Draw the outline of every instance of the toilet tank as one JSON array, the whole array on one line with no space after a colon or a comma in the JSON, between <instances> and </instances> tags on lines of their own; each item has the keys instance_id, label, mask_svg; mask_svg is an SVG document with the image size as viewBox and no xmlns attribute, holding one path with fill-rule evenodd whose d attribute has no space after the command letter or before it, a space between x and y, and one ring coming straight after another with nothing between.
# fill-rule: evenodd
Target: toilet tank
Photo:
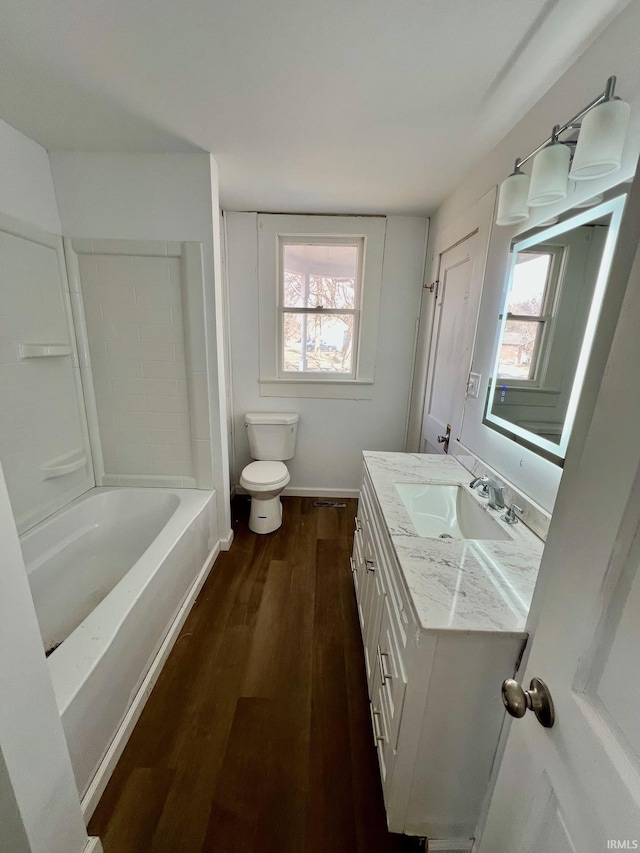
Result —
<instances>
[{"instance_id":1,"label":"toilet tank","mask_svg":"<svg viewBox=\"0 0 640 853\"><path fill-rule=\"evenodd\" d=\"M294 456L296 444L299 414L290 412L279 413L265 412L250 412L245 414L245 423L247 431L251 457L256 460L281 461L290 459Z\"/></svg>"}]
</instances>

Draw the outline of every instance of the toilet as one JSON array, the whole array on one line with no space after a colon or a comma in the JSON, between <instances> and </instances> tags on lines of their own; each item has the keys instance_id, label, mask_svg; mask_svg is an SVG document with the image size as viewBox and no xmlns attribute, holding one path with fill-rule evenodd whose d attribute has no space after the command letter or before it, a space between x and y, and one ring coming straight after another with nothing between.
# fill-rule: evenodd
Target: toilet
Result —
<instances>
[{"instance_id":1,"label":"toilet","mask_svg":"<svg viewBox=\"0 0 640 853\"><path fill-rule=\"evenodd\" d=\"M284 461L293 458L295 451L299 417L297 413L248 412L245 416L245 420L251 457L255 460L243 469L240 479L240 485L251 497L251 505L249 526L252 531L259 534L267 534L278 529L282 522L282 507L280 495L291 479Z\"/></svg>"}]
</instances>

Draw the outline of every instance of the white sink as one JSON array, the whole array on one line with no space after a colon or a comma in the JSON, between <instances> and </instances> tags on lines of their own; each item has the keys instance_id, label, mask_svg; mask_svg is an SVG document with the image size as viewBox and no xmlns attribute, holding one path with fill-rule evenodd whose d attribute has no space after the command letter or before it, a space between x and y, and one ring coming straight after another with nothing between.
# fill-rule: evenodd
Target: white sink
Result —
<instances>
[{"instance_id":1,"label":"white sink","mask_svg":"<svg viewBox=\"0 0 640 853\"><path fill-rule=\"evenodd\" d=\"M509 536L497 521L461 485L455 484L427 483L395 483L396 488L406 508L419 536L429 538L491 540L510 540Z\"/></svg>"}]
</instances>

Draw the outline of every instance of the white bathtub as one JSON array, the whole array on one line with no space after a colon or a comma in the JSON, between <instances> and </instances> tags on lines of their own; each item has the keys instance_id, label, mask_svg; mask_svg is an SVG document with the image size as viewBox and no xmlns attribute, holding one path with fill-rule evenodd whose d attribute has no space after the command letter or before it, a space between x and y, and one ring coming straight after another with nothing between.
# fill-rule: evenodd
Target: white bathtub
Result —
<instances>
[{"instance_id":1,"label":"white bathtub","mask_svg":"<svg viewBox=\"0 0 640 853\"><path fill-rule=\"evenodd\" d=\"M105 785L110 768L100 767L117 734L121 742L118 755L129 734L122 731L123 722L135 703L140 711L151 688L148 673L161 648L167 655L167 636L179 617L185 619L188 606L202 583L219 549L214 491L149 488L95 488L22 535L21 543L45 649L61 644L50 654L48 661L79 791L84 796L98 770L103 777L99 789Z\"/></svg>"}]
</instances>

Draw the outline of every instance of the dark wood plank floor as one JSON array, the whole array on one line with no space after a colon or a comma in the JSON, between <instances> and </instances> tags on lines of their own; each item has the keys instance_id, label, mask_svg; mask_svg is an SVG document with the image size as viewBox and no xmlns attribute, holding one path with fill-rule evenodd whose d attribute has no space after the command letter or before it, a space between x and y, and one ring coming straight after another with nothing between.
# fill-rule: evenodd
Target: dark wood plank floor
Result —
<instances>
[{"instance_id":1,"label":"dark wood plank floor","mask_svg":"<svg viewBox=\"0 0 640 853\"><path fill-rule=\"evenodd\" d=\"M376 757L372 742L361 642L349 566L356 501L347 501L347 508L313 508L313 498L284 498L284 522L281 530L267 536L254 535L247 528L248 500L242 497L233 502L235 539L230 552L221 554L189 617L91 821L89 833L101 836L105 853L194 853L199 850L225 853L395 853L402 849L400 839L387 832Z\"/></svg>"}]
</instances>

